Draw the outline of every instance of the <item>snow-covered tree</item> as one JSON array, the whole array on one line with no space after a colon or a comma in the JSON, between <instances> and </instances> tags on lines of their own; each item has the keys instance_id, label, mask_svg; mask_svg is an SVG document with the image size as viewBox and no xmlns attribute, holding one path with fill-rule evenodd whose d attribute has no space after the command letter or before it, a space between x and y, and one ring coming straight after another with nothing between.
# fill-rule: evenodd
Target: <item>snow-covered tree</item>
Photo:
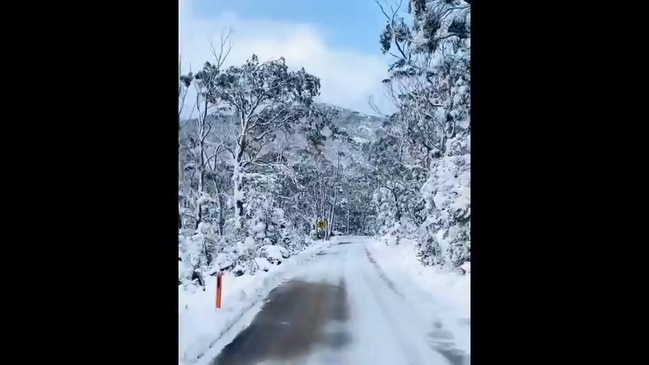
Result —
<instances>
[{"instance_id":1,"label":"snow-covered tree","mask_svg":"<svg viewBox=\"0 0 649 365\"><path fill-rule=\"evenodd\" d=\"M214 227L214 214L217 204L222 213L223 201L219 189L217 157L224 152L225 146L223 141L214 140L214 131L218 120L211 114L214 108L207 97L205 84L196 80L191 71L188 75L180 75L179 92L179 222L181 255L185 255L185 260L190 267L212 264L217 251L219 238ZM213 48L213 54L216 60L214 67L220 70L230 51L230 37L227 33L221 39L219 51ZM186 99L188 89L193 86L196 90L196 99L190 104ZM181 113L184 108L191 108L190 119L181 122ZM223 232L222 221L224 215L220 214L218 221L219 235Z\"/></svg>"},{"instance_id":2,"label":"snow-covered tree","mask_svg":"<svg viewBox=\"0 0 649 365\"><path fill-rule=\"evenodd\" d=\"M236 141L232 154L234 167L233 176L235 217L238 228L243 228L246 200L246 172L249 166L257 164L259 159L270 150L266 146L275 140L278 132L287 130L292 125L308 114L308 108L314 96L318 95L320 84L318 78L309 74L303 69L296 72L289 70L284 58L261 63L254 54L242 67L232 66L222 72L213 65L207 63L195 78L205 85L207 101L213 105L219 106L230 112L233 116L230 120L234 122L232 128Z\"/></svg>"},{"instance_id":3,"label":"snow-covered tree","mask_svg":"<svg viewBox=\"0 0 649 365\"><path fill-rule=\"evenodd\" d=\"M394 194L401 191L396 187L417 181L420 199L413 195L400 208L397 196L394 203L396 221L403 211L413 212L412 221L418 229L411 233L419 239L422 261L426 264L449 264L457 266L470 259L470 97L470 2L459 0L410 0L405 15L400 5L384 6L377 1L387 20L386 26L380 37L382 51L394 57L395 61L390 67L390 77L384 81L398 111L390 118L394 123L392 130L395 145L408 154L408 170L426 171L426 177L417 173L412 176L404 170L392 173L390 178L381 179L381 184ZM401 161L392 161L391 168L406 167ZM410 26L405 18L413 21Z\"/></svg>"}]
</instances>

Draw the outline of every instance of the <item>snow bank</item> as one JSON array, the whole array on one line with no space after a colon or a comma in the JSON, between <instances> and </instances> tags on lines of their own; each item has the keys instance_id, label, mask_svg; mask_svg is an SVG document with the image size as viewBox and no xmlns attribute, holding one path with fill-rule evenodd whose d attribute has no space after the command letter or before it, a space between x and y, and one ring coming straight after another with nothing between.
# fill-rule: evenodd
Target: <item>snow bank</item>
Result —
<instances>
[{"instance_id":1,"label":"snow bank","mask_svg":"<svg viewBox=\"0 0 649 365\"><path fill-rule=\"evenodd\" d=\"M282 261L289 257L289 251L283 247L276 245L265 245L259 248L259 252L265 257L272 260Z\"/></svg>"},{"instance_id":2,"label":"snow bank","mask_svg":"<svg viewBox=\"0 0 649 365\"><path fill-rule=\"evenodd\" d=\"M417 259L416 242L406 239L400 239L398 245L386 245L384 241L376 240L366 245L369 252L388 279L395 283L398 290L402 292L408 304L423 320L430 324L431 328L441 325L453 334L456 348L470 355L470 268L467 264L467 275L444 271L435 267L425 267Z\"/></svg>"},{"instance_id":3,"label":"snow bank","mask_svg":"<svg viewBox=\"0 0 649 365\"><path fill-rule=\"evenodd\" d=\"M206 291L192 285L179 285L179 365L186 365L192 364L202 358L203 354L231 327L256 304L265 297L272 289L283 281L291 277L293 272L301 265L313 257L321 250L336 244L341 237L333 237L328 241L316 241L303 251L283 261L281 265L270 265L268 273L260 270L253 276L246 274L239 277L229 274L223 275L222 308L216 310L216 276L206 276Z\"/></svg>"}]
</instances>

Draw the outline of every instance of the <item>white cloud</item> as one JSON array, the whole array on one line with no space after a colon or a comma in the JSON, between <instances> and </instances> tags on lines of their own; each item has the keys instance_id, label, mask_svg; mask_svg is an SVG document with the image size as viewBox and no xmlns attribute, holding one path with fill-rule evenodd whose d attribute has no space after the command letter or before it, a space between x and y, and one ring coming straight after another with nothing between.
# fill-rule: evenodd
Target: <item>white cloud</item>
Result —
<instances>
[{"instance_id":1,"label":"white cloud","mask_svg":"<svg viewBox=\"0 0 649 365\"><path fill-rule=\"evenodd\" d=\"M194 71L199 69L205 61L213 60L208 42L213 41L217 46L220 36L226 28L232 29L233 48L225 65L241 64L254 53L263 61L284 56L290 68L304 67L306 71L321 78L321 95L318 100L374 115L368 103L368 96L373 95L381 109L387 109L381 80L387 76L387 65L382 55L364 54L350 50L338 49L327 44L324 38L324 31L310 24L300 24L280 22L271 20L245 19L230 13L210 18L199 16L192 11L192 0L183 0L181 11L180 47L184 72L189 71L189 64Z\"/></svg>"}]
</instances>

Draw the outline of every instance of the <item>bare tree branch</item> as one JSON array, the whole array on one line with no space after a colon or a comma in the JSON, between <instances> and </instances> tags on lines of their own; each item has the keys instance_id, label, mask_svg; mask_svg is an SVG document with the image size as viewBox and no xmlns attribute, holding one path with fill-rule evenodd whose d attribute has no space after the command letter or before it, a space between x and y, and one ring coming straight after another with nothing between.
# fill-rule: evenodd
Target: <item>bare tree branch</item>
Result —
<instances>
[{"instance_id":1,"label":"bare tree branch","mask_svg":"<svg viewBox=\"0 0 649 365\"><path fill-rule=\"evenodd\" d=\"M379 115L384 115L374 100L374 96L373 95L369 95L371 96L368 96L368 104L373 111Z\"/></svg>"},{"instance_id":2,"label":"bare tree branch","mask_svg":"<svg viewBox=\"0 0 649 365\"><path fill-rule=\"evenodd\" d=\"M220 70L230 53L232 48L232 37L231 39L232 29L228 29L221 33L219 45L217 49L212 41L210 41L210 49L211 53L215 59L216 65L217 70Z\"/></svg>"}]
</instances>

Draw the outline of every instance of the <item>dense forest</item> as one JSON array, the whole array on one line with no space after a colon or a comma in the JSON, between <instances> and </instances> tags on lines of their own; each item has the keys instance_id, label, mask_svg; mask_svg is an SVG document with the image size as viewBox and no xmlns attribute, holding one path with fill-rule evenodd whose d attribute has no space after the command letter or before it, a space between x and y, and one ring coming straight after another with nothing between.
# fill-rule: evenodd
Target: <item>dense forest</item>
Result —
<instances>
[{"instance_id":1,"label":"dense forest","mask_svg":"<svg viewBox=\"0 0 649 365\"><path fill-rule=\"evenodd\" d=\"M321 87L319 78L305 70L292 67L289 60L281 58L263 62L254 54L242 65L224 67L232 42L228 33L212 46L213 58L206 61L199 71L179 76L179 258L181 262L180 281L191 277L194 268L211 273L221 270L252 274L259 268L255 260L270 246L278 246L289 256L300 251L316 239L327 239L334 234L384 236L387 244L399 244L399 239L408 238L418 242L419 258L423 265L436 265L453 269L470 260L470 2L461 0L411 0L402 6L376 2L386 21L385 29L378 37L378 48L394 60L389 69L390 76L382 81L397 111L389 115L371 116L315 101ZM191 118L180 120L180 114L191 107ZM197 91L195 100L187 100L190 87ZM318 229L318 221L327 221L324 229Z\"/></svg>"}]
</instances>

